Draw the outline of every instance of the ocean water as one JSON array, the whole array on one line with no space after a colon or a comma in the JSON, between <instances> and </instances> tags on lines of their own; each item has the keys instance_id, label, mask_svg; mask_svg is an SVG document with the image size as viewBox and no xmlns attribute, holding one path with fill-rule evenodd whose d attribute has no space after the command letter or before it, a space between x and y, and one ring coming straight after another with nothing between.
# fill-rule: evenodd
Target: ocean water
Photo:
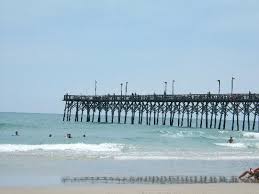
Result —
<instances>
[{"instance_id":1,"label":"ocean water","mask_svg":"<svg viewBox=\"0 0 259 194\"><path fill-rule=\"evenodd\" d=\"M90 122L62 122L62 115L56 114L3 113L0 114L0 185L38 185L61 184L60 179L64 176L138 176L189 175L224 175L228 176L241 174L245 170L250 167L259 167L259 133L255 131L249 132L212 129L188 128L182 128L158 125L154 126L143 125L94 123ZM231 135L234 139L234 143L230 144L226 143ZM65 137L68 132L72 135L71 140ZM19 136L15 136L15 131L19 131ZM50 133L53 137L48 137Z\"/></svg>"}]
</instances>

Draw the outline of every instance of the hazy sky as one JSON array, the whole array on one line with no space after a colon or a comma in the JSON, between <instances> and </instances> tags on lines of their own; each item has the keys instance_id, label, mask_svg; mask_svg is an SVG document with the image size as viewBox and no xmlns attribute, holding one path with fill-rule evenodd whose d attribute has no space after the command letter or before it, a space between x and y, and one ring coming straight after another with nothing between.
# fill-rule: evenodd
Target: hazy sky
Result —
<instances>
[{"instance_id":1,"label":"hazy sky","mask_svg":"<svg viewBox=\"0 0 259 194\"><path fill-rule=\"evenodd\" d=\"M164 80L170 82L175 79L176 93L196 93L217 92L217 80L220 79L222 84L222 92L230 92L231 76L235 77L234 92L246 92L251 91L259 93L259 0L180 0L176 1L170 0L119 0L69 0L44 0L40 1L32 0L0 0L0 111L31 112L50 112L59 113L63 112L62 96L67 92L75 94L94 94L94 79L98 81L97 94L114 93L120 93L120 83L128 81L129 92L145 93L162 93ZM168 89L172 88L169 84Z\"/></svg>"}]
</instances>

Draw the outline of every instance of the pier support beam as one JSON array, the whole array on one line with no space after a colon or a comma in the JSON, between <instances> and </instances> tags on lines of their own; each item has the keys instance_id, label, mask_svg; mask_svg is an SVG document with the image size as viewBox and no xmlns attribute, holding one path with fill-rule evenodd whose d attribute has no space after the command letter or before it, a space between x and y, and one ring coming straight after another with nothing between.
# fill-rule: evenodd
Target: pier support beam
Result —
<instances>
[{"instance_id":1,"label":"pier support beam","mask_svg":"<svg viewBox=\"0 0 259 194\"><path fill-rule=\"evenodd\" d=\"M82 123L83 119L84 107L82 107L81 112L81 118L80 120Z\"/></svg>"},{"instance_id":2,"label":"pier support beam","mask_svg":"<svg viewBox=\"0 0 259 194\"><path fill-rule=\"evenodd\" d=\"M66 100L64 111L63 117L63 121L65 121L66 114L67 106L68 102Z\"/></svg>"},{"instance_id":3,"label":"pier support beam","mask_svg":"<svg viewBox=\"0 0 259 194\"><path fill-rule=\"evenodd\" d=\"M256 120L257 113L256 108L256 104L254 102L254 116L252 129L254 132Z\"/></svg>"}]
</instances>

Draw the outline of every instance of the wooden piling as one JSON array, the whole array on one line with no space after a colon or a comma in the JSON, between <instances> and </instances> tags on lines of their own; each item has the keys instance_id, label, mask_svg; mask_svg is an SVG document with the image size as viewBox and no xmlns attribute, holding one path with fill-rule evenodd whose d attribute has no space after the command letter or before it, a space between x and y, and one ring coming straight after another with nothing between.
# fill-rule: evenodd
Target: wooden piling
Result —
<instances>
[{"instance_id":1,"label":"wooden piling","mask_svg":"<svg viewBox=\"0 0 259 194\"><path fill-rule=\"evenodd\" d=\"M255 127L256 117L257 114L256 109L256 105L254 105L254 116L252 129L254 132Z\"/></svg>"},{"instance_id":2,"label":"wooden piling","mask_svg":"<svg viewBox=\"0 0 259 194\"><path fill-rule=\"evenodd\" d=\"M236 113L236 119L237 131L239 131L239 105L237 102L235 111Z\"/></svg>"},{"instance_id":3,"label":"wooden piling","mask_svg":"<svg viewBox=\"0 0 259 194\"><path fill-rule=\"evenodd\" d=\"M187 104L186 110L187 109L186 113L187 111L187 125L185 126L189 127L190 121L190 114L189 101Z\"/></svg>"},{"instance_id":4,"label":"wooden piling","mask_svg":"<svg viewBox=\"0 0 259 194\"><path fill-rule=\"evenodd\" d=\"M65 121L66 113L67 106L68 102L66 100L64 111L63 117L63 121Z\"/></svg>"},{"instance_id":5,"label":"wooden piling","mask_svg":"<svg viewBox=\"0 0 259 194\"><path fill-rule=\"evenodd\" d=\"M245 125L246 113L246 103L244 103L243 106L243 120L242 131L246 130L245 129Z\"/></svg>"},{"instance_id":6,"label":"wooden piling","mask_svg":"<svg viewBox=\"0 0 259 194\"><path fill-rule=\"evenodd\" d=\"M234 128L234 123L235 109L235 103L232 103L232 128L231 128L233 132Z\"/></svg>"},{"instance_id":7,"label":"wooden piling","mask_svg":"<svg viewBox=\"0 0 259 194\"><path fill-rule=\"evenodd\" d=\"M154 116L153 121L154 119L154 126L156 123L156 110L154 108L153 116L154 114L153 118Z\"/></svg>"},{"instance_id":8,"label":"wooden piling","mask_svg":"<svg viewBox=\"0 0 259 194\"><path fill-rule=\"evenodd\" d=\"M185 109L186 109L185 103L183 103L182 115L181 120L181 126L180 124L181 128L183 126L183 122L185 113Z\"/></svg>"},{"instance_id":9,"label":"wooden piling","mask_svg":"<svg viewBox=\"0 0 259 194\"><path fill-rule=\"evenodd\" d=\"M178 128L180 125L180 115L181 107L181 103L179 101L178 108Z\"/></svg>"},{"instance_id":10,"label":"wooden piling","mask_svg":"<svg viewBox=\"0 0 259 194\"><path fill-rule=\"evenodd\" d=\"M194 109L194 103L192 101L191 106L191 113L189 125L190 129L192 126L192 122Z\"/></svg>"},{"instance_id":11,"label":"wooden piling","mask_svg":"<svg viewBox=\"0 0 259 194\"><path fill-rule=\"evenodd\" d=\"M213 117L214 109L214 103L212 101L211 106L211 113L210 117L211 115L210 120L210 128L212 128Z\"/></svg>"},{"instance_id":12,"label":"wooden piling","mask_svg":"<svg viewBox=\"0 0 259 194\"><path fill-rule=\"evenodd\" d=\"M69 121L69 112L70 108L69 105L70 103L68 101L67 106L68 104L67 108L66 121Z\"/></svg>"},{"instance_id":13,"label":"wooden piling","mask_svg":"<svg viewBox=\"0 0 259 194\"><path fill-rule=\"evenodd\" d=\"M151 125L151 120L152 110L150 108L149 114L149 118L148 125Z\"/></svg>"},{"instance_id":14,"label":"wooden piling","mask_svg":"<svg viewBox=\"0 0 259 194\"><path fill-rule=\"evenodd\" d=\"M111 123L115 122L114 121L114 115L115 109L112 109L111 114L112 119L111 117Z\"/></svg>"},{"instance_id":15,"label":"wooden piling","mask_svg":"<svg viewBox=\"0 0 259 194\"><path fill-rule=\"evenodd\" d=\"M203 121L204 107L204 103L201 104L202 108L202 109L200 121L200 128L202 128Z\"/></svg>"},{"instance_id":16,"label":"wooden piling","mask_svg":"<svg viewBox=\"0 0 259 194\"><path fill-rule=\"evenodd\" d=\"M159 110L158 108L157 115L156 125L158 125L159 121Z\"/></svg>"},{"instance_id":17,"label":"wooden piling","mask_svg":"<svg viewBox=\"0 0 259 194\"><path fill-rule=\"evenodd\" d=\"M81 112L81 117L80 121L82 122L83 120L83 116L84 110L83 106Z\"/></svg>"},{"instance_id":18,"label":"wooden piling","mask_svg":"<svg viewBox=\"0 0 259 194\"><path fill-rule=\"evenodd\" d=\"M174 119L177 106L176 102L175 101L173 109L172 122L172 126L174 126Z\"/></svg>"},{"instance_id":19,"label":"wooden piling","mask_svg":"<svg viewBox=\"0 0 259 194\"><path fill-rule=\"evenodd\" d=\"M101 109L99 109L98 112L98 121L96 122L100 123L101 121Z\"/></svg>"},{"instance_id":20,"label":"wooden piling","mask_svg":"<svg viewBox=\"0 0 259 194\"><path fill-rule=\"evenodd\" d=\"M223 124L223 128L225 131L226 124L226 120L227 112L228 104L227 102L224 108L224 117Z\"/></svg>"},{"instance_id":21,"label":"wooden piling","mask_svg":"<svg viewBox=\"0 0 259 194\"><path fill-rule=\"evenodd\" d=\"M218 129L221 129L222 115L223 117L224 107L224 103L221 103L220 106L221 106L220 117L218 127Z\"/></svg>"},{"instance_id":22,"label":"wooden piling","mask_svg":"<svg viewBox=\"0 0 259 194\"><path fill-rule=\"evenodd\" d=\"M205 103L205 107L206 121L206 128L208 128L208 102Z\"/></svg>"},{"instance_id":23,"label":"wooden piling","mask_svg":"<svg viewBox=\"0 0 259 194\"><path fill-rule=\"evenodd\" d=\"M217 120L218 110L217 112L218 106L218 102L216 102L214 108L214 128L215 130L217 124Z\"/></svg>"},{"instance_id":24,"label":"wooden piling","mask_svg":"<svg viewBox=\"0 0 259 194\"><path fill-rule=\"evenodd\" d=\"M92 114L92 122L94 122L95 116L95 109L94 107Z\"/></svg>"},{"instance_id":25,"label":"wooden piling","mask_svg":"<svg viewBox=\"0 0 259 194\"><path fill-rule=\"evenodd\" d=\"M248 131L250 131L250 103L246 103L248 104L247 107L248 111L247 109L247 119L248 127Z\"/></svg>"},{"instance_id":26,"label":"wooden piling","mask_svg":"<svg viewBox=\"0 0 259 194\"><path fill-rule=\"evenodd\" d=\"M195 108L196 114L196 128L198 128L198 123L199 109L199 103L198 101Z\"/></svg>"},{"instance_id":27,"label":"wooden piling","mask_svg":"<svg viewBox=\"0 0 259 194\"><path fill-rule=\"evenodd\" d=\"M77 101L76 106L75 118L75 122L78 122L78 117L79 105Z\"/></svg>"}]
</instances>

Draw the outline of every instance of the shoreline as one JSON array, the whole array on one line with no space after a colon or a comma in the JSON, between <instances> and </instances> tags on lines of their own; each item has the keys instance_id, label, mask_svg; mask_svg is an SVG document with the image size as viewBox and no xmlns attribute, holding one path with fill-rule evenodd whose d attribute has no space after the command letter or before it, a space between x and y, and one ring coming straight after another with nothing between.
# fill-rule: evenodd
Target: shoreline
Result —
<instances>
[{"instance_id":1,"label":"shoreline","mask_svg":"<svg viewBox=\"0 0 259 194\"><path fill-rule=\"evenodd\" d=\"M229 184L219 183L217 184L186 184L164 185L133 185L135 186L129 185L89 185L81 186L83 185L75 186L58 186L36 187L0 187L0 193L11 194L35 194L33 193L42 194L61 194L76 193L103 194L120 194L118 193L125 194L187 194L191 193L196 194L219 194L217 193L226 194L243 194L245 193L250 194L254 194L258 193L259 188L259 184L241 183Z\"/></svg>"}]
</instances>

